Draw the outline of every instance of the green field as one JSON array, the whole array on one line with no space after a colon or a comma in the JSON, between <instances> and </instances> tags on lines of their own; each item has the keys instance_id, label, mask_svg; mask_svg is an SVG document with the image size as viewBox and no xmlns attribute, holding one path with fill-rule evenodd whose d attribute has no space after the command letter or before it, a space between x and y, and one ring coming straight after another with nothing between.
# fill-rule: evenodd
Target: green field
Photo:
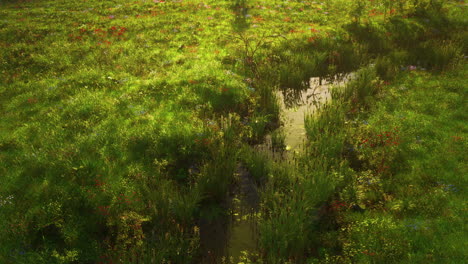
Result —
<instances>
[{"instance_id":1,"label":"green field","mask_svg":"<svg viewBox=\"0 0 468 264\"><path fill-rule=\"evenodd\" d=\"M460 0L327 0L321 1L255 0L1 0L0 5L0 263L172 263L262 263L266 264L357 263L465 263L468 258L467 205L468 68L466 63L468 46L468 4ZM284 118L296 107L297 97L310 91L312 76L328 83L324 89L330 92L330 102L317 102L304 113L304 135L292 139ZM302 149L291 158L291 145L303 141ZM267 137L271 142L268 150L258 149ZM342 76L353 76L343 82Z\"/></svg>"}]
</instances>

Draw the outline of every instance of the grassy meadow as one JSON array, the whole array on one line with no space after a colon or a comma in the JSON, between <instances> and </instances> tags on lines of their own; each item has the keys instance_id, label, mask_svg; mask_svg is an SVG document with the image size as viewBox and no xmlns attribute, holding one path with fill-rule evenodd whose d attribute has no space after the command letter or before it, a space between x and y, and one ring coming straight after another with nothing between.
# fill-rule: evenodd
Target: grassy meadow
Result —
<instances>
[{"instance_id":1,"label":"grassy meadow","mask_svg":"<svg viewBox=\"0 0 468 264\"><path fill-rule=\"evenodd\" d=\"M72 0L4 0L0 2L0 263L262 263L266 264L359 263L464 263L468 259L467 205L467 95L468 3L454 0L327 0L321 1L253 0ZM306 130L304 151L293 160L278 160L254 148L270 133L277 151L287 151L282 128L281 109L276 92L293 95L308 89L311 76L328 80L353 72L353 76L347 84L331 88L332 100L304 116ZM255 215L257 247L237 250L243 257L211 256L210 243L225 245L226 241L210 241L204 227L229 215L228 199L239 182L238 165L243 164L259 191L259 209Z\"/></svg>"}]
</instances>

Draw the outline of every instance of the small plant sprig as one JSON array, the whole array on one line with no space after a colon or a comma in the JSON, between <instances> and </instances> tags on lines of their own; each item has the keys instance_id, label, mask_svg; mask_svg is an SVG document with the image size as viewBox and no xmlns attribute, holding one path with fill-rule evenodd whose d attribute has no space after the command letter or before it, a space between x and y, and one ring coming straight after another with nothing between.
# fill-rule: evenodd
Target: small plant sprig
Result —
<instances>
[{"instance_id":1,"label":"small plant sprig","mask_svg":"<svg viewBox=\"0 0 468 264\"><path fill-rule=\"evenodd\" d=\"M281 35L268 35L267 33L263 33L260 38L256 34L252 35L247 35L242 32L236 32L235 39L239 40L242 44L241 51L245 67L251 70L251 71L256 78L259 78L259 70L258 72L259 61L255 59L255 58L260 48L264 47L265 45L274 42L268 39L275 39L279 37L287 38Z\"/></svg>"}]
</instances>

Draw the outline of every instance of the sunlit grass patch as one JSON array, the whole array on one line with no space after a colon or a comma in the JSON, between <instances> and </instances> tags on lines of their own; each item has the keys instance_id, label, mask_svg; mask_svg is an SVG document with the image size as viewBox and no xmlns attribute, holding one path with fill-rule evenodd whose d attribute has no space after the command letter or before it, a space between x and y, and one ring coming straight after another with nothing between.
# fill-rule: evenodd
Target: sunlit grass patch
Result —
<instances>
[{"instance_id":1,"label":"sunlit grass patch","mask_svg":"<svg viewBox=\"0 0 468 264\"><path fill-rule=\"evenodd\" d=\"M455 245L463 231L459 228L449 229L450 224L457 225L463 205L459 197L464 191L458 187L466 184L462 176L466 170L459 147L464 147L463 135L466 131L466 127L460 123L464 107L461 94L450 91L453 83L459 83L466 69L460 65L455 74L434 76L427 74L423 71L410 73L397 84L390 87L386 98L377 104L365 123L359 123L356 135L352 133L353 149L364 163L359 169L369 171L357 173L369 176L358 178L353 184L344 188L342 195L366 210L358 222L363 223L368 220L369 214L390 219L401 230L396 232L379 231L382 235L380 240L373 232L374 228L370 228L360 231L354 219L359 213L344 213L345 235L346 239L351 239L347 243L346 255L355 261L364 263L370 261L392 263L398 260L407 263L428 261L433 262L463 259L465 254L454 246L449 257L444 245ZM433 239L425 240L421 237L438 237L444 229L446 233L443 244ZM405 91L393 92L404 86L409 88ZM376 245L373 249L361 247L365 245ZM461 85L458 91L464 91ZM393 242L387 241L393 237Z\"/></svg>"}]
</instances>

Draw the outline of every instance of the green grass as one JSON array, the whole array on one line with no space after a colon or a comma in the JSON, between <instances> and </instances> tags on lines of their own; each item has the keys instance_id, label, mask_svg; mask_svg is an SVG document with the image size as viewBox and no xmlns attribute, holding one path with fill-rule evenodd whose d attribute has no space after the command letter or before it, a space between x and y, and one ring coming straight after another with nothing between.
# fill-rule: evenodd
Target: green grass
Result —
<instances>
[{"instance_id":1,"label":"green grass","mask_svg":"<svg viewBox=\"0 0 468 264\"><path fill-rule=\"evenodd\" d=\"M144 1L3 1L0 5L0 239L0 263L197 263L203 258L197 221L225 201L238 162L244 163L262 190L261 215L259 221L259 263L311 263L315 262L360 263L456 263L466 257L463 225L466 169L463 151L466 147L466 88L464 58L466 51L466 9L464 1L356 1L332 0L321 3L310 1ZM307 152L293 164L272 160L247 145L261 142L264 136L279 126L280 108L274 91L278 89L305 89L311 76L329 77L353 71L359 74L345 89L334 89L333 104L322 106L317 116L306 116ZM284 133L277 129L272 136L276 148L284 147ZM364 208L363 214L350 210L352 204Z\"/></svg>"},{"instance_id":2,"label":"green grass","mask_svg":"<svg viewBox=\"0 0 468 264\"><path fill-rule=\"evenodd\" d=\"M462 219L466 215L464 202L466 181L466 159L463 153L466 148L467 125L462 121L466 118L466 82L464 78L467 70L466 66L461 66L451 72L440 74L431 74L424 71L415 71L403 74L399 80L387 87L385 96L370 113L359 113L367 115L365 125L361 119L356 117L354 125L350 125L351 152L356 152L357 159L365 163L355 171L355 180L348 182L340 194L341 199L349 204L356 204L365 209L365 213L340 212L341 224L343 229L344 255L351 260L360 263L381 262L420 263L428 262L443 263L462 263L466 256L463 248L466 243L462 237L466 235Z\"/></svg>"}]
</instances>

